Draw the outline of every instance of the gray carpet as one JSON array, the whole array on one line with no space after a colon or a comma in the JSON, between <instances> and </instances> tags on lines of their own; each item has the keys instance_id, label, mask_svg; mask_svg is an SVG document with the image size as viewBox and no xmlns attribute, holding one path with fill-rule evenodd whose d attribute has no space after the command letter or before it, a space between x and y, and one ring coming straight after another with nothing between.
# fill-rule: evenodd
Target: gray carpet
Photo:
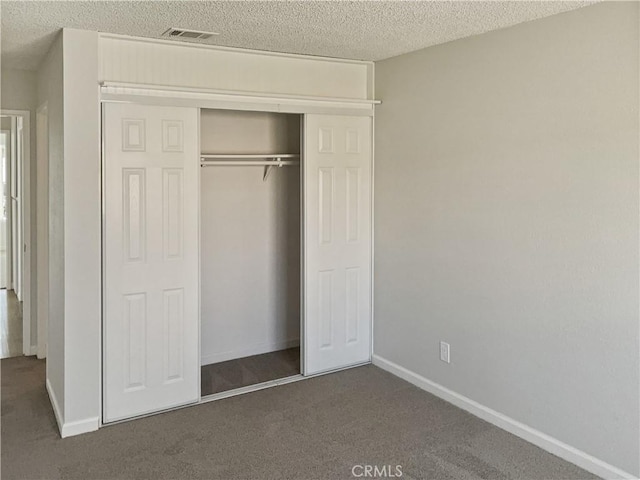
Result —
<instances>
[{"instance_id":1,"label":"gray carpet","mask_svg":"<svg viewBox=\"0 0 640 480\"><path fill-rule=\"evenodd\" d=\"M238 388L300 374L300 351L299 347L289 349L266 353L203 366L201 368L201 397Z\"/></svg>"},{"instance_id":2,"label":"gray carpet","mask_svg":"<svg viewBox=\"0 0 640 480\"><path fill-rule=\"evenodd\" d=\"M44 361L19 357L2 360L1 453L1 479L104 479L125 478L148 479L350 479L353 465L402 465L403 478L436 480L459 479L590 479L592 475L449 404L373 366L362 367L104 428L96 432L65 439L59 438L44 386Z\"/></svg>"},{"instance_id":3,"label":"gray carpet","mask_svg":"<svg viewBox=\"0 0 640 480\"><path fill-rule=\"evenodd\" d=\"M0 358L8 358L23 355L23 331L22 304L18 300L14 290L8 290L4 288L0 290Z\"/></svg>"}]
</instances>

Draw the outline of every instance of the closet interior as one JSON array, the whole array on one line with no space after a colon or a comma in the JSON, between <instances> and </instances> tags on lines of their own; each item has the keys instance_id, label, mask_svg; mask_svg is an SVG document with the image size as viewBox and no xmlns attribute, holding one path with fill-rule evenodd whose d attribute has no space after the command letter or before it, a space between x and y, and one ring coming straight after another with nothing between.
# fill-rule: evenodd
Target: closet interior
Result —
<instances>
[{"instance_id":1,"label":"closet interior","mask_svg":"<svg viewBox=\"0 0 640 480\"><path fill-rule=\"evenodd\" d=\"M200 223L201 397L300 374L301 274L301 116L292 114L210 109L200 109Z\"/></svg>"}]
</instances>

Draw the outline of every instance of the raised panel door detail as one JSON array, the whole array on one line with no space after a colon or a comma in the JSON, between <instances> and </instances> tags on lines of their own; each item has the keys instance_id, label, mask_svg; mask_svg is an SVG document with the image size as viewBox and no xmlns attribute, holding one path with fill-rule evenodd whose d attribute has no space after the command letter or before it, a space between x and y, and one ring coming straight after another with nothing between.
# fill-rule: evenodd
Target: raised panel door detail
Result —
<instances>
[{"instance_id":1,"label":"raised panel door detail","mask_svg":"<svg viewBox=\"0 0 640 480\"><path fill-rule=\"evenodd\" d=\"M146 136L145 119L122 119L122 151L134 151L141 152L146 150Z\"/></svg>"},{"instance_id":2,"label":"raised panel door detail","mask_svg":"<svg viewBox=\"0 0 640 480\"><path fill-rule=\"evenodd\" d=\"M184 289L171 289L163 291L163 311L165 343L166 347L165 354L165 383L182 380L183 376L183 357L182 353L183 337L184 311Z\"/></svg>"},{"instance_id":3,"label":"raised panel door detail","mask_svg":"<svg viewBox=\"0 0 640 480\"><path fill-rule=\"evenodd\" d=\"M353 243L359 241L360 220L359 216L360 208L360 176L361 168L349 167L346 171L346 232L347 242Z\"/></svg>"},{"instance_id":4,"label":"raised panel door detail","mask_svg":"<svg viewBox=\"0 0 640 480\"><path fill-rule=\"evenodd\" d=\"M125 383L124 390L128 392L138 390L145 388L146 378L146 345L147 341L146 328L147 319L146 310L146 296L143 292L138 294L128 294L123 297L123 321L125 326L126 338L123 362Z\"/></svg>"},{"instance_id":5,"label":"raised panel door detail","mask_svg":"<svg viewBox=\"0 0 640 480\"><path fill-rule=\"evenodd\" d=\"M184 147L183 144L183 122L175 120L162 120L162 140L163 144L162 149L165 152L183 152Z\"/></svg>"},{"instance_id":6,"label":"raised panel door detail","mask_svg":"<svg viewBox=\"0 0 640 480\"><path fill-rule=\"evenodd\" d=\"M144 261L146 245L146 226L145 203L146 199L145 192L146 177L144 169L123 169L123 222L122 229L123 233L124 259L125 263Z\"/></svg>"},{"instance_id":7,"label":"raised panel door detail","mask_svg":"<svg viewBox=\"0 0 640 480\"><path fill-rule=\"evenodd\" d=\"M163 169L163 249L165 259L174 259L182 257L183 249L184 221L183 202L183 169Z\"/></svg>"},{"instance_id":8,"label":"raised panel door detail","mask_svg":"<svg viewBox=\"0 0 640 480\"><path fill-rule=\"evenodd\" d=\"M319 143L318 141L318 151L321 153L333 153L334 149L333 130L332 128L327 128L323 127L318 130Z\"/></svg>"},{"instance_id":9,"label":"raised panel door detail","mask_svg":"<svg viewBox=\"0 0 640 480\"><path fill-rule=\"evenodd\" d=\"M304 118L303 192L305 209L304 220L304 270L303 299L305 336L303 369L306 376L371 361L371 339L372 307L371 302L372 192L372 118L342 115L307 114Z\"/></svg>"},{"instance_id":10,"label":"raised panel door detail","mask_svg":"<svg viewBox=\"0 0 640 480\"><path fill-rule=\"evenodd\" d=\"M334 307L333 302L333 271L323 271L319 273L319 317L320 333L319 337L321 349L331 348L332 344L333 328L333 311Z\"/></svg>"},{"instance_id":11,"label":"raised panel door detail","mask_svg":"<svg viewBox=\"0 0 640 480\"><path fill-rule=\"evenodd\" d=\"M103 207L103 307L103 422L108 423L195 402L199 399L199 282L198 188L199 184L198 108L175 107L108 102L103 105L104 170ZM183 151L162 151L168 149L182 149Z\"/></svg>"},{"instance_id":12,"label":"raised panel door detail","mask_svg":"<svg viewBox=\"0 0 640 480\"><path fill-rule=\"evenodd\" d=\"M358 324L360 320L359 306L360 302L360 273L361 269L357 267L346 268L346 343L349 344L354 343L358 341Z\"/></svg>"},{"instance_id":13,"label":"raised panel door detail","mask_svg":"<svg viewBox=\"0 0 640 480\"><path fill-rule=\"evenodd\" d=\"M359 133L357 129L346 129L346 142L345 149L346 153L352 154L356 154L360 153L360 137Z\"/></svg>"},{"instance_id":14,"label":"raised panel door detail","mask_svg":"<svg viewBox=\"0 0 640 480\"><path fill-rule=\"evenodd\" d=\"M320 168L318 177L319 185L319 241L321 245L326 245L331 243L333 238L333 221L334 199L334 168Z\"/></svg>"}]
</instances>

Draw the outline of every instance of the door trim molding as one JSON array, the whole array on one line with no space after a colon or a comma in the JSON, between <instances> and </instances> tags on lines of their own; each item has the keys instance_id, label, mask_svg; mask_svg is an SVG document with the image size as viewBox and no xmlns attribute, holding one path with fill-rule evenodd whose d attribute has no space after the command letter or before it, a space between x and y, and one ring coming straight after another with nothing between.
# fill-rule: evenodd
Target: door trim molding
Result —
<instances>
[{"instance_id":1,"label":"door trim molding","mask_svg":"<svg viewBox=\"0 0 640 480\"><path fill-rule=\"evenodd\" d=\"M215 89L191 87L134 83L103 81L100 84L104 93L123 93L136 91L140 94L148 94L152 92L160 96L183 96L187 94L214 95L224 97L243 98L253 102L276 102L318 104L334 104L342 106L350 105L367 106L380 104L381 100L374 100L354 98L314 96L256 92Z\"/></svg>"},{"instance_id":2,"label":"door trim molding","mask_svg":"<svg viewBox=\"0 0 640 480\"><path fill-rule=\"evenodd\" d=\"M101 100L117 102L204 108L211 108L304 114L309 113L361 116L373 116L374 106L382 102L375 100L303 96L222 90L113 82L104 81L100 83Z\"/></svg>"},{"instance_id":3,"label":"door trim molding","mask_svg":"<svg viewBox=\"0 0 640 480\"><path fill-rule=\"evenodd\" d=\"M40 359L46 358L48 335L48 289L49 285L48 264L48 246L49 242L48 235L49 203L48 199L49 144L49 126L48 101L44 101L36 110L36 211L39 212L36 217L36 270L37 297L36 301L37 339L36 351L32 353ZM44 119L46 130L41 132L40 122Z\"/></svg>"}]
</instances>

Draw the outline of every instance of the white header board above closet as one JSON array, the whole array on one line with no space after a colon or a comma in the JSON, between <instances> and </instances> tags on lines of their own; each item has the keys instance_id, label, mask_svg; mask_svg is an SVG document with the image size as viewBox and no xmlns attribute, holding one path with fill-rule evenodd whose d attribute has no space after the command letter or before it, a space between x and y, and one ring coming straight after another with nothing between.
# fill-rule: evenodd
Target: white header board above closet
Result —
<instances>
[{"instance_id":1,"label":"white header board above closet","mask_svg":"<svg viewBox=\"0 0 640 480\"><path fill-rule=\"evenodd\" d=\"M193 88L201 88L261 94L275 94L367 100L373 99L373 63L356 61L225 48L102 34L100 38L100 81Z\"/></svg>"}]
</instances>

